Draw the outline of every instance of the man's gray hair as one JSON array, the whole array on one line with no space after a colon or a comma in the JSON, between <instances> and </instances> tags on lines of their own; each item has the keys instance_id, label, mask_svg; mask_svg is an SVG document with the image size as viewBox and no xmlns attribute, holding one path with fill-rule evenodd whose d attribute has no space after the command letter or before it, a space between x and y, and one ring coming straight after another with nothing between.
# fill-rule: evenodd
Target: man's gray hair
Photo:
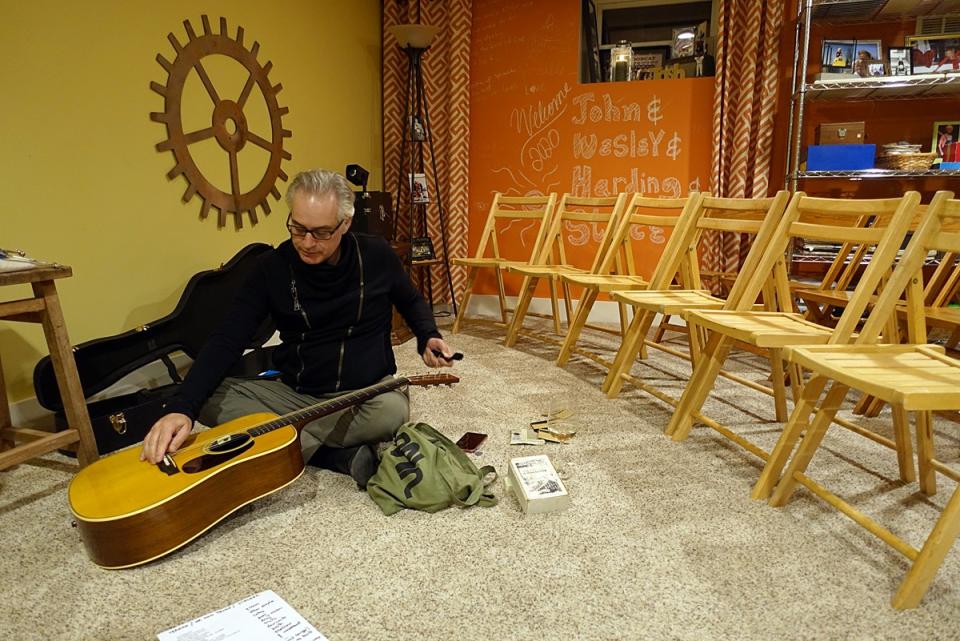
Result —
<instances>
[{"instance_id":1,"label":"man's gray hair","mask_svg":"<svg viewBox=\"0 0 960 641\"><path fill-rule=\"evenodd\" d=\"M345 177L336 172L323 169L314 169L298 173L291 182L286 192L285 198L288 208L292 211L293 198L298 191L308 194L321 196L327 194L332 194L336 197L338 204L338 223L353 216L355 194Z\"/></svg>"}]
</instances>

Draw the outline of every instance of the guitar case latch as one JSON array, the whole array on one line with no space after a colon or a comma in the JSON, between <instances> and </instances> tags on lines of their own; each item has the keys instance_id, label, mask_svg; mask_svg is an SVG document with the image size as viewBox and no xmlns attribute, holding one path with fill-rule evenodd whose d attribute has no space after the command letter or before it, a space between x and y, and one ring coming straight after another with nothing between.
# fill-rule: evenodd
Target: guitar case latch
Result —
<instances>
[{"instance_id":1,"label":"guitar case latch","mask_svg":"<svg viewBox=\"0 0 960 641\"><path fill-rule=\"evenodd\" d=\"M123 411L109 416L109 421L115 432L121 435L125 434L127 431L127 422Z\"/></svg>"}]
</instances>

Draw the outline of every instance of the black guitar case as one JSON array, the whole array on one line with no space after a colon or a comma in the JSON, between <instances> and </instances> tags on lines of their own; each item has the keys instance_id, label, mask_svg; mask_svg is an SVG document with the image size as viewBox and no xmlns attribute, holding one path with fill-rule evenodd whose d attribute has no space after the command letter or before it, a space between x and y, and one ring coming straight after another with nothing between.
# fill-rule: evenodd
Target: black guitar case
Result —
<instances>
[{"instance_id":1,"label":"black guitar case","mask_svg":"<svg viewBox=\"0 0 960 641\"><path fill-rule=\"evenodd\" d=\"M101 400L87 404L99 451L103 454L140 441L156 419L162 415L163 401L174 393L180 378L169 355L181 350L194 360L209 336L222 322L240 286L247 278L260 255L272 249L269 244L255 243L245 247L220 268L196 273L188 282L175 308L169 315L127 332L82 343L74 347L74 355L85 399L104 390L131 372L157 360L163 361L174 384ZM37 363L33 377L37 400L42 406L57 413L57 427L66 428L61 398L51 361L48 355ZM259 349L273 334L276 328L268 316L247 347L255 350L241 359L230 375L254 375L270 368L269 349Z\"/></svg>"}]
</instances>

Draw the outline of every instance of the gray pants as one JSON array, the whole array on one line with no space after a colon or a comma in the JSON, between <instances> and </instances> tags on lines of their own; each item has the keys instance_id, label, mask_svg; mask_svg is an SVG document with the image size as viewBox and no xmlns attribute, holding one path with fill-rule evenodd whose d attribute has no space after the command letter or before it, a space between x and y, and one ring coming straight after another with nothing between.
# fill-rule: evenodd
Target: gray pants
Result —
<instances>
[{"instance_id":1,"label":"gray pants","mask_svg":"<svg viewBox=\"0 0 960 641\"><path fill-rule=\"evenodd\" d=\"M378 395L361 404L322 417L307 424L302 431L300 438L304 461L309 461L320 446L339 448L351 447L363 444L374 444L392 439L397 429L409 419L409 397L405 388ZM269 412L282 415L349 393L349 391L314 396L298 393L281 381L226 378L203 407L198 418L203 425L214 426L247 415L262 412ZM381 381L392 380L389 375Z\"/></svg>"}]
</instances>

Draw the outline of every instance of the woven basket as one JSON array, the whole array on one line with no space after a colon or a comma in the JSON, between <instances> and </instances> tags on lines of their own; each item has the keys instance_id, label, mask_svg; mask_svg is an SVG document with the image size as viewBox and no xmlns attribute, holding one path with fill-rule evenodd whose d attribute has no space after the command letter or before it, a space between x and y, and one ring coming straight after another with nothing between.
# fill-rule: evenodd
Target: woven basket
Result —
<instances>
[{"instance_id":1,"label":"woven basket","mask_svg":"<svg viewBox=\"0 0 960 641\"><path fill-rule=\"evenodd\" d=\"M877 168L897 170L928 170L937 155L935 152L922 152L890 153L885 154L881 152L877 154L876 161Z\"/></svg>"}]
</instances>

